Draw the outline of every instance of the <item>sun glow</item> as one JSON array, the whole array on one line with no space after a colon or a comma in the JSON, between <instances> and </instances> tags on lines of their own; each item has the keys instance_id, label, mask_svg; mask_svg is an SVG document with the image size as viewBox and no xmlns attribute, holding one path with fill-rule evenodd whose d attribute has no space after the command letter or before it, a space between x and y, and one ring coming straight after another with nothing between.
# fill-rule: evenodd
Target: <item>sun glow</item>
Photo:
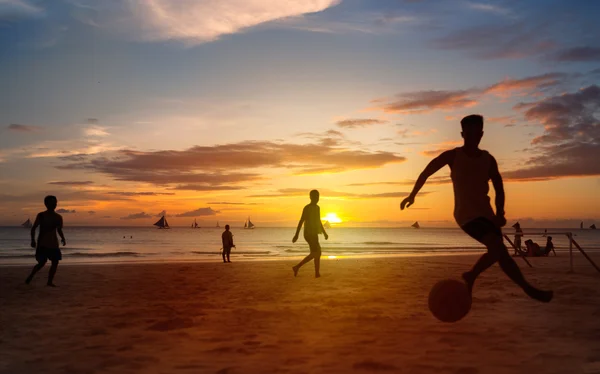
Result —
<instances>
[{"instance_id":1,"label":"sun glow","mask_svg":"<svg viewBox=\"0 0 600 374\"><path fill-rule=\"evenodd\" d=\"M342 221L337 215L336 213L327 213L325 217L322 218L323 221L327 221L330 223L341 223Z\"/></svg>"}]
</instances>

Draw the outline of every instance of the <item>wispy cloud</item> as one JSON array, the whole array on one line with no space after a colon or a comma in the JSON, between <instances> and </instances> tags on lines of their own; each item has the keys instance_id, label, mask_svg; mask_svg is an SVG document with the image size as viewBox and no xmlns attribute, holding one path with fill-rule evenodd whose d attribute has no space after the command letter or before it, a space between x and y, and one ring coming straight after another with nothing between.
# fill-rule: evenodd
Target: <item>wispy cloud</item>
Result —
<instances>
[{"instance_id":1,"label":"wispy cloud","mask_svg":"<svg viewBox=\"0 0 600 374\"><path fill-rule=\"evenodd\" d=\"M68 186L84 186L91 185L95 182L91 181L53 181L47 183L53 185Z\"/></svg>"},{"instance_id":2,"label":"wispy cloud","mask_svg":"<svg viewBox=\"0 0 600 374\"><path fill-rule=\"evenodd\" d=\"M99 5L95 2L87 1L86 5L93 8L95 17L85 15L85 9L80 9L80 19L97 26L118 30L136 35L138 39L150 41L165 41L172 40L179 41L191 46L216 40L223 36L242 32L250 28L273 21L322 11L338 4L342 0L295 0L281 1L259 0L180 0L176 1L164 0L130 0Z\"/></svg>"},{"instance_id":3,"label":"wispy cloud","mask_svg":"<svg viewBox=\"0 0 600 374\"><path fill-rule=\"evenodd\" d=\"M320 189L321 198L328 198L361 199L374 199L395 198L399 198L408 196L410 192L400 192L368 193L364 193L360 194L354 193L336 191L332 190ZM307 196L309 190L300 188L286 188L284 189L280 189L272 193L251 195L247 197L262 198L275 198L290 197ZM420 192L423 194L429 194L429 192Z\"/></svg>"},{"instance_id":4,"label":"wispy cloud","mask_svg":"<svg viewBox=\"0 0 600 374\"><path fill-rule=\"evenodd\" d=\"M325 144L292 144L264 141L248 141L239 143L211 146L196 146L185 150L145 151L122 150L114 157L102 157L70 163L57 167L66 170L79 169L107 174L118 180L145 182L179 189L183 188L197 190L240 189L240 184L259 180L263 178L261 174L252 170L258 168L284 168L292 170L296 174L310 174L326 172L340 172L349 170L379 168L384 165L404 162L405 158L390 152L372 152ZM224 173L223 170L237 169L238 173Z\"/></svg>"},{"instance_id":5,"label":"wispy cloud","mask_svg":"<svg viewBox=\"0 0 600 374\"><path fill-rule=\"evenodd\" d=\"M395 98L385 99L383 103L379 100L372 102L376 104L375 109L379 109L388 113L396 113L400 114L415 113L436 110L448 110L471 107L477 104L477 100L474 98L475 92L471 90L436 90L429 91L421 91L399 94Z\"/></svg>"},{"instance_id":6,"label":"wispy cloud","mask_svg":"<svg viewBox=\"0 0 600 374\"><path fill-rule=\"evenodd\" d=\"M510 15L513 13L510 9L500 6L496 4L485 3L475 2L467 2L468 8L479 11L492 13L502 15Z\"/></svg>"},{"instance_id":7,"label":"wispy cloud","mask_svg":"<svg viewBox=\"0 0 600 374\"><path fill-rule=\"evenodd\" d=\"M174 193L162 192L152 192L148 191L144 192L140 192L120 191L111 191L113 192L108 192L106 193L110 195L127 196L131 197L136 196L154 196L171 195L175 195Z\"/></svg>"},{"instance_id":8,"label":"wispy cloud","mask_svg":"<svg viewBox=\"0 0 600 374\"><path fill-rule=\"evenodd\" d=\"M29 1L21 0L0 0L0 21L5 20L9 20L25 18L36 18L44 15L44 9L33 4Z\"/></svg>"},{"instance_id":9,"label":"wispy cloud","mask_svg":"<svg viewBox=\"0 0 600 374\"><path fill-rule=\"evenodd\" d=\"M142 212L138 213L130 214L126 216L119 218L122 220L132 220L143 219L152 218L153 216L144 212Z\"/></svg>"},{"instance_id":10,"label":"wispy cloud","mask_svg":"<svg viewBox=\"0 0 600 374\"><path fill-rule=\"evenodd\" d=\"M191 211L175 215L177 216L175 217L191 217L208 216L212 216L217 214L221 212L219 211L213 210L212 208L208 207L204 208L201 208Z\"/></svg>"},{"instance_id":11,"label":"wispy cloud","mask_svg":"<svg viewBox=\"0 0 600 374\"><path fill-rule=\"evenodd\" d=\"M596 62L600 61L600 47L581 46L583 47L574 47L561 50L555 53L551 58L556 61L565 62Z\"/></svg>"},{"instance_id":12,"label":"wispy cloud","mask_svg":"<svg viewBox=\"0 0 600 374\"><path fill-rule=\"evenodd\" d=\"M56 212L60 214L71 214L76 213L76 210L64 209L60 208L62 209L57 209Z\"/></svg>"},{"instance_id":13,"label":"wispy cloud","mask_svg":"<svg viewBox=\"0 0 600 374\"><path fill-rule=\"evenodd\" d=\"M350 128L365 127L373 125L384 124L389 123L389 121L377 119L347 119L341 120L336 122L336 125L342 128Z\"/></svg>"},{"instance_id":14,"label":"wispy cloud","mask_svg":"<svg viewBox=\"0 0 600 374\"><path fill-rule=\"evenodd\" d=\"M35 132L40 130L42 129L38 126L29 125L17 124L11 124L7 126L8 130L16 132L27 133Z\"/></svg>"}]
</instances>

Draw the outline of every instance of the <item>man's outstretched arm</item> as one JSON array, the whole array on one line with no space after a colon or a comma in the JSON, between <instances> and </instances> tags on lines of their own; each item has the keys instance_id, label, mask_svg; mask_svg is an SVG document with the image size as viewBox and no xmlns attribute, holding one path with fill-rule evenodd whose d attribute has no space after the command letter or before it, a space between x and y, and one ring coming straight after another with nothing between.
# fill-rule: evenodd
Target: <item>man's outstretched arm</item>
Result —
<instances>
[{"instance_id":1,"label":"man's outstretched arm","mask_svg":"<svg viewBox=\"0 0 600 374\"><path fill-rule=\"evenodd\" d=\"M505 195L503 185L503 181L501 176L499 170L497 162L494 157L491 157L490 174L490 178L492 182L495 192L495 199L497 223L500 227L504 226L506 223L504 207L505 205Z\"/></svg>"},{"instance_id":2,"label":"man's outstretched arm","mask_svg":"<svg viewBox=\"0 0 600 374\"><path fill-rule=\"evenodd\" d=\"M454 157L454 150L450 150L443 153L434 159L430 162L419 176L412 191L409 196L402 201L401 206L402 211L406 207L410 207L414 202L415 197L424 185L429 177L434 174L446 165L450 165Z\"/></svg>"}]
</instances>

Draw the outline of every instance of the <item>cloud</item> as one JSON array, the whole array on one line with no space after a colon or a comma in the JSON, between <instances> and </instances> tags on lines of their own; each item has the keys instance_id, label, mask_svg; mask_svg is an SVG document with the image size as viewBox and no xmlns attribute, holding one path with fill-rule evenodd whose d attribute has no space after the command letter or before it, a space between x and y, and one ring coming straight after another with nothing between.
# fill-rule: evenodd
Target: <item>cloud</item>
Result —
<instances>
[{"instance_id":1,"label":"cloud","mask_svg":"<svg viewBox=\"0 0 600 374\"><path fill-rule=\"evenodd\" d=\"M362 194L343 192L323 189L319 189L321 198L331 198L364 199L391 198L399 198L408 196L410 192L390 192L367 194ZM284 189L280 189L273 193L269 194L263 194L251 195L247 197L264 198L276 198L289 197L308 196L309 190L301 188L286 188ZM429 194L429 192L420 192L420 194Z\"/></svg>"},{"instance_id":2,"label":"cloud","mask_svg":"<svg viewBox=\"0 0 600 374\"><path fill-rule=\"evenodd\" d=\"M564 49L555 53L551 58L555 61L566 62L595 62L600 61L600 48L596 47L582 46L584 47L575 47Z\"/></svg>"},{"instance_id":3,"label":"cloud","mask_svg":"<svg viewBox=\"0 0 600 374\"><path fill-rule=\"evenodd\" d=\"M564 177L587 176L595 176L600 175L600 143L600 120L598 116L600 112L600 87L592 85L575 92L549 97L527 105L516 106L524 110L524 116L527 121L544 125L545 132L532 140L534 156L530 157L522 168L505 172L505 178L515 180L544 180Z\"/></svg>"},{"instance_id":4,"label":"cloud","mask_svg":"<svg viewBox=\"0 0 600 374\"><path fill-rule=\"evenodd\" d=\"M472 57L483 59L518 59L542 54L547 52L555 47L555 43L547 37L549 23L525 22L509 22L501 24L488 24L473 26L450 32L435 40L433 45L439 49L463 51Z\"/></svg>"},{"instance_id":5,"label":"cloud","mask_svg":"<svg viewBox=\"0 0 600 374\"><path fill-rule=\"evenodd\" d=\"M463 144L463 141L448 141L440 143L430 145L431 148L423 151L422 150L421 154L427 157L436 157L440 155L440 154Z\"/></svg>"},{"instance_id":6,"label":"cloud","mask_svg":"<svg viewBox=\"0 0 600 374\"><path fill-rule=\"evenodd\" d=\"M87 213L91 215L93 215L97 213L96 211L88 211Z\"/></svg>"},{"instance_id":7,"label":"cloud","mask_svg":"<svg viewBox=\"0 0 600 374\"><path fill-rule=\"evenodd\" d=\"M0 21L9 20L15 20L27 18L37 18L44 15L44 10L41 8L32 4L28 1L22 0L0 0Z\"/></svg>"},{"instance_id":8,"label":"cloud","mask_svg":"<svg viewBox=\"0 0 600 374\"><path fill-rule=\"evenodd\" d=\"M401 114L416 113L435 110L450 110L471 107L477 104L477 100L474 97L476 92L472 90L433 90L429 91L420 91L397 94L395 98L383 99L384 103L372 102L380 104L374 107L388 113L394 113Z\"/></svg>"},{"instance_id":9,"label":"cloud","mask_svg":"<svg viewBox=\"0 0 600 374\"><path fill-rule=\"evenodd\" d=\"M217 205L263 205L260 203L253 203L235 202L209 202L206 204Z\"/></svg>"},{"instance_id":10,"label":"cloud","mask_svg":"<svg viewBox=\"0 0 600 374\"><path fill-rule=\"evenodd\" d=\"M417 180L405 180L407 179L400 181L374 182L356 183L349 184L346 186L357 187L371 186L384 185L392 185L409 186L413 186ZM433 176L427 179L427 185L438 185L451 183L451 179L448 177Z\"/></svg>"},{"instance_id":11,"label":"cloud","mask_svg":"<svg viewBox=\"0 0 600 374\"><path fill-rule=\"evenodd\" d=\"M343 128L349 128L366 127L371 125L384 124L389 122L390 121L375 119L348 119L344 120L336 121L336 125Z\"/></svg>"},{"instance_id":12,"label":"cloud","mask_svg":"<svg viewBox=\"0 0 600 374\"><path fill-rule=\"evenodd\" d=\"M83 186L90 185L94 183L93 181L54 181L53 182L49 182L47 183L53 185L70 186Z\"/></svg>"},{"instance_id":13,"label":"cloud","mask_svg":"<svg viewBox=\"0 0 600 374\"><path fill-rule=\"evenodd\" d=\"M487 95L492 95L506 98L516 94L523 96L528 95L537 96L548 93L551 88L558 88L574 76L565 73L553 72L544 74L517 79L511 78L506 78L496 83L482 87L475 87L459 90L437 90L419 91L400 93L392 97L375 99L370 102L376 105L368 109L380 110L384 112L400 114L410 114L431 112L437 110L443 110L448 111L467 108L477 105L479 101ZM397 132L405 138L409 132L406 128ZM454 116L446 116L445 120L454 120L459 118Z\"/></svg>"},{"instance_id":14,"label":"cloud","mask_svg":"<svg viewBox=\"0 0 600 374\"><path fill-rule=\"evenodd\" d=\"M377 151L373 152L323 144L288 144L279 142L259 141L245 141L237 143L211 146L197 146L184 150L147 151L121 150L113 157L102 157L59 165L58 169L73 170L78 169L97 172L111 176L116 180L142 182L171 187L175 189L228 189L246 187L248 183L262 179L262 173L250 171L257 168L289 168L296 174L305 174L325 172L340 172L350 170L378 168L387 164L404 162L405 158L390 152ZM235 173L225 173L224 170L239 170ZM239 172L245 169L249 172Z\"/></svg>"},{"instance_id":15,"label":"cloud","mask_svg":"<svg viewBox=\"0 0 600 374\"><path fill-rule=\"evenodd\" d=\"M564 79L568 77L568 74L562 73L549 73L540 75L519 79L512 79L508 78L490 86L485 89L484 93L497 95L503 97L508 97L517 92L523 91L530 92L535 91L560 84Z\"/></svg>"},{"instance_id":16,"label":"cloud","mask_svg":"<svg viewBox=\"0 0 600 374\"><path fill-rule=\"evenodd\" d=\"M27 133L35 132L40 130L41 128L37 126L18 124L11 124L7 126L8 130L16 132Z\"/></svg>"},{"instance_id":17,"label":"cloud","mask_svg":"<svg viewBox=\"0 0 600 374\"><path fill-rule=\"evenodd\" d=\"M100 126L91 126L85 129L84 130L84 134L89 137L105 137L109 135L110 135L107 130L107 128Z\"/></svg>"},{"instance_id":18,"label":"cloud","mask_svg":"<svg viewBox=\"0 0 600 374\"><path fill-rule=\"evenodd\" d=\"M132 220L141 219L152 218L153 216L148 214L144 212L140 212L140 213L130 214L127 216L119 218L122 220Z\"/></svg>"},{"instance_id":19,"label":"cloud","mask_svg":"<svg viewBox=\"0 0 600 374\"><path fill-rule=\"evenodd\" d=\"M217 214L221 212L219 211L214 210L209 207L206 208L200 208L193 211L191 211L176 215L176 217L189 217L208 216L212 216Z\"/></svg>"},{"instance_id":20,"label":"cloud","mask_svg":"<svg viewBox=\"0 0 600 374\"><path fill-rule=\"evenodd\" d=\"M242 186L231 186L223 185L213 186L209 185L189 184L183 184L169 189L176 190L201 191L232 191L246 189Z\"/></svg>"},{"instance_id":21,"label":"cloud","mask_svg":"<svg viewBox=\"0 0 600 374\"><path fill-rule=\"evenodd\" d=\"M106 193L110 195L129 196L150 196L169 195L175 195L174 193L162 192L136 192L116 191L111 191L113 192L108 192Z\"/></svg>"},{"instance_id":22,"label":"cloud","mask_svg":"<svg viewBox=\"0 0 600 374\"><path fill-rule=\"evenodd\" d=\"M60 208L62 209L57 209L56 212L60 214L69 214L76 213L76 210L72 210L66 209Z\"/></svg>"},{"instance_id":23,"label":"cloud","mask_svg":"<svg viewBox=\"0 0 600 374\"><path fill-rule=\"evenodd\" d=\"M483 3L467 2L467 6L471 9L479 11L493 13L503 15L508 15L512 14L512 11L506 8L504 8L500 6L491 4Z\"/></svg>"},{"instance_id":24,"label":"cloud","mask_svg":"<svg viewBox=\"0 0 600 374\"><path fill-rule=\"evenodd\" d=\"M83 22L108 29L115 29L145 41L179 41L191 46L217 40L224 35L229 35L245 31L252 27L273 21L322 11L337 4L342 0L295 0L281 1L259 0L180 0L176 1L166 0L130 0L126 2L119 2L115 10L115 3L99 5L91 1L86 2L92 9L87 15L81 6L79 17Z\"/></svg>"}]
</instances>

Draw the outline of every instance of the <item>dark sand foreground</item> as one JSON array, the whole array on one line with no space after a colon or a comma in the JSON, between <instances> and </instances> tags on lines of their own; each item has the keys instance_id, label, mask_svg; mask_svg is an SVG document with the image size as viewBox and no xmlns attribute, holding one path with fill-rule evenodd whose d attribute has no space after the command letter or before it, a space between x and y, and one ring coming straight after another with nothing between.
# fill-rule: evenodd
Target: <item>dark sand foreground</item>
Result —
<instances>
[{"instance_id":1,"label":"dark sand foreground","mask_svg":"<svg viewBox=\"0 0 600 374\"><path fill-rule=\"evenodd\" d=\"M486 272L475 287L472 312L460 323L446 324L434 320L427 308L427 293L435 281L457 276L473 263L475 256L454 256L323 260L322 278L314 279L312 263L301 271L295 279L290 268L294 261L251 262L60 266L56 279L59 289L45 288L46 267L29 287L22 283L30 268L0 266L0 373L371 373L600 373L600 275L580 257L576 257L576 273L568 274L568 256L561 253L558 258L532 259L533 269L522 267L531 282L556 291L555 301L547 305L530 300L495 267Z\"/></svg>"}]
</instances>

